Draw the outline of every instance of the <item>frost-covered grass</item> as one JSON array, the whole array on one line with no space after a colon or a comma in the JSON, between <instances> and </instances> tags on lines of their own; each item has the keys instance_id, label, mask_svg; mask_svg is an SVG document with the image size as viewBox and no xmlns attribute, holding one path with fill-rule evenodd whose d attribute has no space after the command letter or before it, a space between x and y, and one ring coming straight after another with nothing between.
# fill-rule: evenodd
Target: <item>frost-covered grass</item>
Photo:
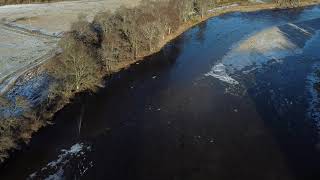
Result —
<instances>
[{"instance_id":1,"label":"frost-covered grass","mask_svg":"<svg viewBox=\"0 0 320 180\"><path fill-rule=\"evenodd\" d=\"M25 67L34 63L37 63L37 61L41 61L41 57L49 53L49 51L56 47L56 42L52 42L51 40L29 35L19 33L5 29L0 25L0 65L1 63L0 70L0 83L6 79L10 75L20 71Z\"/></svg>"},{"instance_id":2,"label":"frost-covered grass","mask_svg":"<svg viewBox=\"0 0 320 180\"><path fill-rule=\"evenodd\" d=\"M140 0L80 0L78 1L70 1L50 3L36 4L26 4L14 5L0 6L0 20L5 18L7 22L14 22L18 24L30 25L35 28L46 30L50 32L58 32L65 31L69 30L71 23L77 20L78 16L82 13L87 15L89 20L92 20L93 17L97 12L109 10L114 10L122 5L129 6L133 6L137 4Z\"/></svg>"}]
</instances>

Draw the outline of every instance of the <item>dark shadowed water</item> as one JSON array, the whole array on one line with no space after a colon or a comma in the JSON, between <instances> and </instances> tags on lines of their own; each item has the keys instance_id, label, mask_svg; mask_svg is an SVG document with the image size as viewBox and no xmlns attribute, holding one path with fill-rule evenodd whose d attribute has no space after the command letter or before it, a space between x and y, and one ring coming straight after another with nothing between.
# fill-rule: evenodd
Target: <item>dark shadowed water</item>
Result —
<instances>
[{"instance_id":1,"label":"dark shadowed water","mask_svg":"<svg viewBox=\"0 0 320 180\"><path fill-rule=\"evenodd\" d=\"M315 70L319 67L320 53L320 7L312 7L301 10L263 11L248 13L233 13L211 19L189 30L170 43L159 53L136 65L111 77L107 82L107 86L96 95L86 95L56 114L53 126L41 130L32 140L29 146L18 152L0 169L0 179L100 179L123 180L233 180L237 179L282 180L290 179L309 180L320 180L320 167L319 120L317 94L313 87L318 81Z\"/></svg>"}]
</instances>

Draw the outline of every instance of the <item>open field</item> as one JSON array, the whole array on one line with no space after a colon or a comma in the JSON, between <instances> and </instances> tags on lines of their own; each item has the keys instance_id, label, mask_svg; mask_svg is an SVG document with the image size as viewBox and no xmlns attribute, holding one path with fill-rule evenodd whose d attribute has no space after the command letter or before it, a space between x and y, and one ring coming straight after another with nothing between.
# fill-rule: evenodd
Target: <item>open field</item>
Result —
<instances>
[{"instance_id":1,"label":"open field","mask_svg":"<svg viewBox=\"0 0 320 180\"><path fill-rule=\"evenodd\" d=\"M56 49L58 38L48 37L30 33L11 27L4 25L0 25L0 83L1 81L0 90L0 95L7 91L10 87L16 81L18 77L24 73L29 69L37 65L54 56Z\"/></svg>"},{"instance_id":2,"label":"open field","mask_svg":"<svg viewBox=\"0 0 320 180\"><path fill-rule=\"evenodd\" d=\"M92 20L93 17L97 12L109 9L109 10L113 10L122 5L134 6L140 0L114 0L94 1L82 0L80 1L72 1L41 4L7 5L9 6L0 6L0 80L0 95L6 92L22 74L37 65L54 56L57 52L57 43L62 32L68 31L72 23L77 20L79 14L83 13L87 16L88 20Z\"/></svg>"},{"instance_id":3,"label":"open field","mask_svg":"<svg viewBox=\"0 0 320 180\"><path fill-rule=\"evenodd\" d=\"M92 19L95 14L100 11L109 10L114 10L122 5L129 6L133 6L137 4L140 0L81 0L77 1L71 1L51 3L41 4L34 4L12 5L4 6L0 7L0 19L1 19L7 22L13 22L21 25L30 26L34 28L42 29L46 30L50 32L56 32L65 31L70 28L70 24L76 20L81 13L87 15L89 20Z\"/></svg>"}]
</instances>

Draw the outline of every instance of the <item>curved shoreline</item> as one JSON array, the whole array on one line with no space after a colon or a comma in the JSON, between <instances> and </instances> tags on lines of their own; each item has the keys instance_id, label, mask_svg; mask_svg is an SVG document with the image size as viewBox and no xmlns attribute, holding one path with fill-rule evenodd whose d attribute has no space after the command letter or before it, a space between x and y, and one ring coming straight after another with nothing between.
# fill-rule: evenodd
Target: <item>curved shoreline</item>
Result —
<instances>
[{"instance_id":1,"label":"curved shoreline","mask_svg":"<svg viewBox=\"0 0 320 180\"><path fill-rule=\"evenodd\" d=\"M221 16L222 15L229 13L240 12L252 12L266 10L277 10L292 9L296 9L294 8L278 8L276 4L277 3L243 3L239 2L241 3L230 3L222 5L210 10L209 9L210 13L206 16L193 22L187 22L180 26L177 31L165 37L159 44L160 44L158 49L149 54L147 54L141 57L138 57L137 60L131 60L128 62L122 64L118 64L121 65L115 69L114 72L120 71L122 69L128 68L129 66L138 62L142 60L146 57L150 56L159 52L159 51L173 40L182 34L195 26L212 18ZM302 1L300 7L296 7L299 8L306 8L310 6L320 5L320 0L317 0L313 1ZM218 9L215 11L211 11L215 9ZM228 7L226 8L220 8L222 7Z\"/></svg>"}]
</instances>

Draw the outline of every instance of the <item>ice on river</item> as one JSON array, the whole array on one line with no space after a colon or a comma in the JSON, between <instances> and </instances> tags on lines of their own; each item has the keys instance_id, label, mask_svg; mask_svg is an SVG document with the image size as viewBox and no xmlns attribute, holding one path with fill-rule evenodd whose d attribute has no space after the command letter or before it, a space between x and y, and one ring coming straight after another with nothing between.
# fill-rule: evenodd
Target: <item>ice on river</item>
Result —
<instances>
[{"instance_id":1,"label":"ice on river","mask_svg":"<svg viewBox=\"0 0 320 180\"><path fill-rule=\"evenodd\" d=\"M237 73L246 74L258 69L259 69L265 65L272 63L281 63L285 57L298 54L303 53L304 47L308 42L320 28L317 24L319 19L310 20L301 22L284 24L285 25L271 27L258 32L253 33L239 42L232 46L231 50L218 62L217 62L205 76L211 76L229 84L239 84L239 82L232 76Z\"/></svg>"},{"instance_id":2,"label":"ice on river","mask_svg":"<svg viewBox=\"0 0 320 180\"><path fill-rule=\"evenodd\" d=\"M218 63L218 64L213 67L212 67L211 71L205 74L205 76L211 76L220 80L226 82L230 84L239 84L239 82L234 79L227 74L225 65L221 63Z\"/></svg>"},{"instance_id":3,"label":"ice on river","mask_svg":"<svg viewBox=\"0 0 320 180\"><path fill-rule=\"evenodd\" d=\"M93 166L92 162L88 161L87 154L90 150L91 152L91 147L82 143L78 143L73 145L70 149L66 150L61 150L61 153L56 160L49 162L46 166L39 170L31 174L27 179L35 179L56 180L65 179L65 171L71 171L71 174L77 177L82 176L87 170ZM73 169L71 170L67 168L71 168L70 167L71 162L74 165L75 162L78 166L71 166L79 169Z\"/></svg>"}]
</instances>

